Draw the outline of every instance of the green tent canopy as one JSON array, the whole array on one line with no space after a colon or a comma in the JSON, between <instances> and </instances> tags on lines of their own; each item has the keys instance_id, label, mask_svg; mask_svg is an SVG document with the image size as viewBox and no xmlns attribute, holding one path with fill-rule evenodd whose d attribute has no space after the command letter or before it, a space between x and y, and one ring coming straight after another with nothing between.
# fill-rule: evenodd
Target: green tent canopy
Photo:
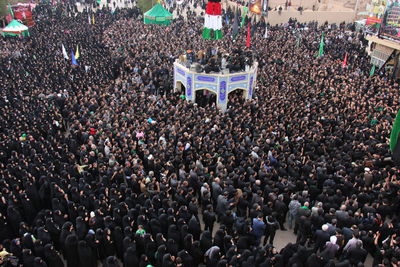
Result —
<instances>
[{"instance_id":1,"label":"green tent canopy","mask_svg":"<svg viewBox=\"0 0 400 267\"><path fill-rule=\"evenodd\" d=\"M29 34L28 27L14 19L2 30L2 32L3 36L7 35L16 36L29 36Z\"/></svg>"},{"instance_id":2,"label":"green tent canopy","mask_svg":"<svg viewBox=\"0 0 400 267\"><path fill-rule=\"evenodd\" d=\"M170 24L172 20L172 14L167 10L159 3L157 3L154 7L145 13L144 14L144 23L147 24L153 24L170 25Z\"/></svg>"}]
</instances>

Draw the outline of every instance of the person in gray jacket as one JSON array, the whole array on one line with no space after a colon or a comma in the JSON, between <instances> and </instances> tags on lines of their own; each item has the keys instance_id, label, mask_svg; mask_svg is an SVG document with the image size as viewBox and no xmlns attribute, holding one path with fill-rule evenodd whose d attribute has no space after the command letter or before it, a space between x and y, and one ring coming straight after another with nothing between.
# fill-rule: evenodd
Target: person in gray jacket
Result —
<instances>
[{"instance_id":1,"label":"person in gray jacket","mask_svg":"<svg viewBox=\"0 0 400 267\"><path fill-rule=\"evenodd\" d=\"M288 225L289 229L292 229L293 225L294 220L295 221L297 214L298 209L302 206L301 205L300 202L299 202L296 194L292 196L292 200L290 202L288 206L289 210L288 215Z\"/></svg>"},{"instance_id":2,"label":"person in gray jacket","mask_svg":"<svg viewBox=\"0 0 400 267\"><path fill-rule=\"evenodd\" d=\"M225 191L223 194L218 196L217 200L217 204L216 211L218 215L218 219L219 221L221 217L227 213L225 212L229 209L230 205L228 201L228 192Z\"/></svg>"}]
</instances>

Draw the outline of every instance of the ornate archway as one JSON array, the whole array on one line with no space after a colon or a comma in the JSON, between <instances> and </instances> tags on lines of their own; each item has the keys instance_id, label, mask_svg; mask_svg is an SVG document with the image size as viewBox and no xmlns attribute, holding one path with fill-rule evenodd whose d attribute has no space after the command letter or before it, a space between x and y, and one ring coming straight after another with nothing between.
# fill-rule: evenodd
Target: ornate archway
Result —
<instances>
[{"instance_id":1,"label":"ornate archway","mask_svg":"<svg viewBox=\"0 0 400 267\"><path fill-rule=\"evenodd\" d=\"M186 93L186 88L183 82L179 81L176 81L176 86L175 90L177 93L178 91L180 95L185 95Z\"/></svg>"},{"instance_id":2,"label":"ornate archway","mask_svg":"<svg viewBox=\"0 0 400 267\"><path fill-rule=\"evenodd\" d=\"M228 108L234 104L243 104L247 98L248 94L248 90L239 87L232 90L228 93L228 105L227 103Z\"/></svg>"},{"instance_id":3,"label":"ornate archway","mask_svg":"<svg viewBox=\"0 0 400 267\"><path fill-rule=\"evenodd\" d=\"M206 88L199 88L195 90L195 103L202 107L209 107L213 105L214 103L216 106L217 102L217 94L213 91Z\"/></svg>"}]
</instances>

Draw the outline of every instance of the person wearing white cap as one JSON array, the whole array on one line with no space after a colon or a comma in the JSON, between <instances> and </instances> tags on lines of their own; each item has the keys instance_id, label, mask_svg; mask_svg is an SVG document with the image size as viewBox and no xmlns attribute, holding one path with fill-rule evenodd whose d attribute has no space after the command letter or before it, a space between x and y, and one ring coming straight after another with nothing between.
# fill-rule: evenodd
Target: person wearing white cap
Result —
<instances>
[{"instance_id":1,"label":"person wearing white cap","mask_svg":"<svg viewBox=\"0 0 400 267\"><path fill-rule=\"evenodd\" d=\"M364 176L365 186L369 187L369 185L370 187L373 181L373 175L370 169L371 168L366 167L364 170Z\"/></svg>"},{"instance_id":2,"label":"person wearing white cap","mask_svg":"<svg viewBox=\"0 0 400 267\"><path fill-rule=\"evenodd\" d=\"M315 233L315 242L314 251L317 252L320 250L322 251L322 250L325 245L327 241L329 241L330 234L328 232L329 227L327 224L323 224L321 228L322 228L321 230L317 230Z\"/></svg>"},{"instance_id":3,"label":"person wearing white cap","mask_svg":"<svg viewBox=\"0 0 400 267\"><path fill-rule=\"evenodd\" d=\"M318 215L318 210L321 209L322 209L323 205L323 203L321 202L316 202L314 207L311 208L311 212L312 216L314 215Z\"/></svg>"},{"instance_id":4,"label":"person wearing white cap","mask_svg":"<svg viewBox=\"0 0 400 267\"><path fill-rule=\"evenodd\" d=\"M336 254L339 249L339 245L336 244L337 240L337 237L335 236L330 236L329 240L330 241L326 242L325 248L321 253L321 257L325 259L325 261L328 261L334 258Z\"/></svg>"}]
</instances>

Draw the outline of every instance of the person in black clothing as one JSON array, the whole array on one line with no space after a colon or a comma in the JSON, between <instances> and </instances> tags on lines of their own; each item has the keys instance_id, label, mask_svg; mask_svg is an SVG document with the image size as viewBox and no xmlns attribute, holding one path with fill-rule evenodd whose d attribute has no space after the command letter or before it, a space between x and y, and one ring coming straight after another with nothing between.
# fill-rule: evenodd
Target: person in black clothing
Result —
<instances>
[{"instance_id":1,"label":"person in black clothing","mask_svg":"<svg viewBox=\"0 0 400 267\"><path fill-rule=\"evenodd\" d=\"M327 224L323 224L325 225L322 225L322 229L316 230L314 236L313 240L315 240L314 246L314 250L315 252L322 251L327 241L328 242L330 240L330 236L331 236L328 232L329 227Z\"/></svg>"},{"instance_id":2,"label":"person in black clothing","mask_svg":"<svg viewBox=\"0 0 400 267\"><path fill-rule=\"evenodd\" d=\"M274 204L274 209L277 215L277 220L279 223L280 229L284 231L286 230L284 226L285 221L288 210L288 206L283 202L283 195L279 195L277 199Z\"/></svg>"},{"instance_id":3,"label":"person in black clothing","mask_svg":"<svg viewBox=\"0 0 400 267\"><path fill-rule=\"evenodd\" d=\"M50 244L46 244L44 248L45 261L46 261L48 266L51 267L60 267L64 266L64 264L59 253L55 250L54 246ZM94 266L92 265L87 265L90 266Z\"/></svg>"},{"instance_id":4,"label":"person in black clothing","mask_svg":"<svg viewBox=\"0 0 400 267\"><path fill-rule=\"evenodd\" d=\"M273 243L275 236L276 232L279 228L279 224L275 218L274 216L267 216L266 221L266 225L264 243L264 247L268 242L268 244L273 245ZM269 239L269 243L268 241Z\"/></svg>"},{"instance_id":5,"label":"person in black clothing","mask_svg":"<svg viewBox=\"0 0 400 267\"><path fill-rule=\"evenodd\" d=\"M360 263L364 263L368 254L368 252L363 248L362 247L362 241L358 241L356 244L356 247L349 250L347 254L347 258L350 262L353 265L357 265Z\"/></svg>"},{"instance_id":6,"label":"person in black clothing","mask_svg":"<svg viewBox=\"0 0 400 267\"><path fill-rule=\"evenodd\" d=\"M207 73L207 74L211 72L219 72L220 69L219 68L216 64L214 59L210 59L207 64L204 68L205 73Z\"/></svg>"},{"instance_id":7,"label":"person in black clothing","mask_svg":"<svg viewBox=\"0 0 400 267\"><path fill-rule=\"evenodd\" d=\"M310 219L310 213L308 213L304 216L301 216L299 219L299 228L297 236L297 243L298 243L304 246L311 236L312 234L312 227Z\"/></svg>"},{"instance_id":8,"label":"person in black clothing","mask_svg":"<svg viewBox=\"0 0 400 267\"><path fill-rule=\"evenodd\" d=\"M213 213L212 206L212 205L208 204L204 212L203 213L203 219L205 226L204 230L209 230L210 232L214 232L213 231L214 224L216 220L216 215L214 211Z\"/></svg>"},{"instance_id":9,"label":"person in black clothing","mask_svg":"<svg viewBox=\"0 0 400 267\"><path fill-rule=\"evenodd\" d=\"M96 263L96 259L91 248L85 240L80 240L78 243L78 248L77 246L79 261L82 267L83 266L88 266L93 267L97 265Z\"/></svg>"},{"instance_id":10,"label":"person in black clothing","mask_svg":"<svg viewBox=\"0 0 400 267\"><path fill-rule=\"evenodd\" d=\"M67 262L67 266L70 267L75 266L79 266L79 257L77 257L78 253L78 239L76 235L72 234L71 234L69 235L68 235L65 241L64 250L65 251L64 254Z\"/></svg>"}]
</instances>

